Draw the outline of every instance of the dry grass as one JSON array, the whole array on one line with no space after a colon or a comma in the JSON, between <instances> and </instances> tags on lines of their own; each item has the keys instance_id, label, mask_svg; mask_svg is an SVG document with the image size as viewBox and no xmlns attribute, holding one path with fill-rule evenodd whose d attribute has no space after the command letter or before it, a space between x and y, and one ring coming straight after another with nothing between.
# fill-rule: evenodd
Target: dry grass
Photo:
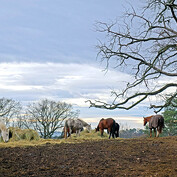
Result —
<instances>
[{"instance_id":1,"label":"dry grass","mask_svg":"<svg viewBox=\"0 0 177 177\"><path fill-rule=\"evenodd\" d=\"M10 137L10 142L12 142L22 140L30 141L33 140L38 140L40 139L39 135L35 130L29 129L22 129L11 127L9 129L12 135L11 139Z\"/></svg>"},{"instance_id":2,"label":"dry grass","mask_svg":"<svg viewBox=\"0 0 177 177\"><path fill-rule=\"evenodd\" d=\"M11 128L11 131L16 132L15 134L13 132L13 136L8 143L0 142L0 147L17 147L36 146L40 146L48 144L52 144L69 143L78 143L86 141L98 140L108 139L108 134L104 133L102 138L100 132L95 132L95 130L92 130L89 134L89 132L85 130L80 133L80 136L77 137L76 134L72 134L72 136L66 139L45 139L39 138L39 135L36 135L37 132L33 130L24 130ZM18 136L14 135L17 134L18 132Z\"/></svg>"}]
</instances>

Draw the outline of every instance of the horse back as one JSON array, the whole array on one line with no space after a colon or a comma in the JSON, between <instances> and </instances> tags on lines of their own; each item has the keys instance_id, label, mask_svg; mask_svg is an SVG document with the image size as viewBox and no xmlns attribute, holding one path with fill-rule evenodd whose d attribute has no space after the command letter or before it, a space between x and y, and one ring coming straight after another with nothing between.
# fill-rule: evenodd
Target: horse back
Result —
<instances>
[{"instance_id":1,"label":"horse back","mask_svg":"<svg viewBox=\"0 0 177 177\"><path fill-rule=\"evenodd\" d=\"M158 125L163 128L164 126L164 117L160 115L159 115L158 120L158 122L159 120Z\"/></svg>"},{"instance_id":2,"label":"horse back","mask_svg":"<svg viewBox=\"0 0 177 177\"><path fill-rule=\"evenodd\" d=\"M149 122L149 128L155 128L160 127L164 127L164 120L163 116L159 115L156 115L152 116L152 117Z\"/></svg>"},{"instance_id":3,"label":"horse back","mask_svg":"<svg viewBox=\"0 0 177 177\"><path fill-rule=\"evenodd\" d=\"M114 119L110 118L106 119L101 119L99 124L99 128L103 129L107 129L112 127L113 123L115 122Z\"/></svg>"},{"instance_id":4,"label":"horse back","mask_svg":"<svg viewBox=\"0 0 177 177\"><path fill-rule=\"evenodd\" d=\"M115 126L115 120L111 118L107 118L109 119L106 119L107 124L109 127L113 125L114 124Z\"/></svg>"}]
</instances>

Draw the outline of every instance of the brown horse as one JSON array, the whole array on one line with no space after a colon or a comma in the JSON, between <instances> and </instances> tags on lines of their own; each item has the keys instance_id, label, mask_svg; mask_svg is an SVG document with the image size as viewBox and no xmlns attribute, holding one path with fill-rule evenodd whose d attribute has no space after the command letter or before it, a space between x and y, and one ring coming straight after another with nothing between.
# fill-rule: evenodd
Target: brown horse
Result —
<instances>
[{"instance_id":1,"label":"brown horse","mask_svg":"<svg viewBox=\"0 0 177 177\"><path fill-rule=\"evenodd\" d=\"M159 135L162 131L162 128L164 128L164 119L162 115L151 115L153 116L145 117L144 118L144 127L147 123L148 122L149 122L150 136L151 138L152 136L152 129L154 129L154 137L155 137L159 137ZM157 136L156 135L156 127L157 129Z\"/></svg>"},{"instance_id":2,"label":"brown horse","mask_svg":"<svg viewBox=\"0 0 177 177\"><path fill-rule=\"evenodd\" d=\"M101 131L101 136L103 136L104 129L108 129L107 130L109 133L109 140L111 136L114 138L115 132L115 120L111 118L104 119L102 118L99 123L96 129L96 133L97 131Z\"/></svg>"}]
</instances>

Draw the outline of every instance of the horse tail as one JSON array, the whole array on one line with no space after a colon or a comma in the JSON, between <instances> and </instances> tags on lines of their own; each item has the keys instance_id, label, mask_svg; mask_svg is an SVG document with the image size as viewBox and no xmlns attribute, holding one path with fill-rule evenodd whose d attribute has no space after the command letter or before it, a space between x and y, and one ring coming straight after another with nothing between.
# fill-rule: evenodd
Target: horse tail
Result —
<instances>
[{"instance_id":1,"label":"horse tail","mask_svg":"<svg viewBox=\"0 0 177 177\"><path fill-rule=\"evenodd\" d=\"M116 127L116 123L114 119L113 122L111 129L111 132L109 133L111 133L113 138L114 138Z\"/></svg>"},{"instance_id":2,"label":"horse tail","mask_svg":"<svg viewBox=\"0 0 177 177\"><path fill-rule=\"evenodd\" d=\"M67 132L68 126L67 125L67 121L65 121L64 130L64 137L66 140L67 136Z\"/></svg>"},{"instance_id":3,"label":"horse tail","mask_svg":"<svg viewBox=\"0 0 177 177\"><path fill-rule=\"evenodd\" d=\"M165 117L161 116L158 121L159 129L159 133L162 133L162 128L166 127L164 125L164 118Z\"/></svg>"},{"instance_id":4,"label":"horse tail","mask_svg":"<svg viewBox=\"0 0 177 177\"><path fill-rule=\"evenodd\" d=\"M116 129L117 133L117 137L119 137L119 131L120 127L118 123L115 125L117 125Z\"/></svg>"},{"instance_id":5,"label":"horse tail","mask_svg":"<svg viewBox=\"0 0 177 177\"><path fill-rule=\"evenodd\" d=\"M164 120L163 116L161 116L158 121L159 126L163 128L164 128Z\"/></svg>"}]
</instances>

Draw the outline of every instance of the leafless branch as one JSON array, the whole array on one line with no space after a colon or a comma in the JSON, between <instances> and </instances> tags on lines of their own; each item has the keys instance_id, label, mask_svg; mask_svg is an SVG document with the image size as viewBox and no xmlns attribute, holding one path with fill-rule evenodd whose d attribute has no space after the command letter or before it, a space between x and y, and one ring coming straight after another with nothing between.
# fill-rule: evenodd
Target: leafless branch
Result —
<instances>
[{"instance_id":1,"label":"leafless branch","mask_svg":"<svg viewBox=\"0 0 177 177\"><path fill-rule=\"evenodd\" d=\"M177 83L176 85L177 79L177 33L176 29L177 21L177 5L174 0L167 1L153 0L149 0L147 5L143 12L138 14L132 7L132 12L127 12L123 20L124 26L118 25L118 21L110 24L102 22L98 23L98 32L105 33L107 41L101 42L97 47L99 55L103 61L107 61L106 69L108 69L112 60L116 60L117 64L115 68L117 69L121 68L125 68L124 72L128 73L133 74L135 80L131 83L128 83L126 88L121 92L112 91L112 95L114 96L112 103L108 103L98 100L93 101L88 99L90 106L93 107L108 109L130 109L152 96L157 96L164 93L170 88L174 88L170 98L176 97ZM169 78L169 82L166 82L164 85L157 85L157 88L151 85L153 83L163 79L165 77ZM161 105L152 105L149 107L157 108L160 112L167 104L165 103ZM146 87L146 91L137 91L132 94L132 90L138 87ZM157 15L151 17L147 12L152 12ZM173 99L168 99L168 103L172 102ZM174 82L170 82L171 77ZM131 69L132 72L130 73L128 69ZM132 67L126 68L131 65Z\"/></svg>"}]
</instances>

